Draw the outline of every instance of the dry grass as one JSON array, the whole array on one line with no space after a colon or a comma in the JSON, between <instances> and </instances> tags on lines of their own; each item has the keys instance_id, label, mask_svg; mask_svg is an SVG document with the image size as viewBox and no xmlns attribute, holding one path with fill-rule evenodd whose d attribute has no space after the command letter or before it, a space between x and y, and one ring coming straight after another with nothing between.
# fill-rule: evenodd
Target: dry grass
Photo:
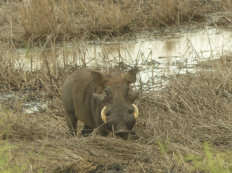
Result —
<instances>
[{"instance_id":1,"label":"dry grass","mask_svg":"<svg viewBox=\"0 0 232 173\"><path fill-rule=\"evenodd\" d=\"M166 172L170 171L179 172L191 172L189 165L183 161L186 154L192 153L197 154L203 153L203 142L207 141L220 150L232 148L232 120L231 116L232 112L232 62L231 57L222 57L221 59L208 62L211 67L206 70L199 70L196 74L179 75L173 76L168 85L160 91L153 92L146 94L142 94L139 100L140 118L135 126L136 135L131 137L126 141L111 136L107 137L101 137L95 133L91 136L86 138L79 135L73 138L67 135L67 130L63 118L50 113L48 114L26 115L21 113L1 112L0 130L2 139L8 139L9 143L14 146L10 151L12 165L24 165L26 172L36 172L40 170L44 172L63 172L68 169L78 172L87 172L99 165L107 166L116 162L122 165L126 172ZM60 102L54 102L54 107L59 108L61 104ZM46 81L44 77L40 76L41 80ZM47 80L48 86L51 81ZM61 108L57 110L62 113ZM203 67L204 63L198 66ZM33 80L28 77L28 81Z\"/></svg>"},{"instance_id":2,"label":"dry grass","mask_svg":"<svg viewBox=\"0 0 232 173\"><path fill-rule=\"evenodd\" d=\"M49 109L44 113L27 115L22 113L21 100L16 98L0 106L1 110L12 110L0 112L0 140L7 140L12 147L9 151L11 160L9 164L23 166L26 172L62 172L66 171L87 172L100 165L108 166L116 162L122 165L126 172L178 172L182 173L191 172L189 163L184 162L185 154L203 154L203 142L207 141L220 150L231 149L232 145L232 61L232 57L222 57L218 60L198 64L198 70L195 74L177 75L173 76L166 87L162 90L143 93L138 101L140 116L135 128L136 134L125 141L112 136L102 137L95 133L91 136L86 138L79 134L75 138L67 136L67 129L63 117L63 110L60 99L60 87L64 78L75 69L82 68L78 64L72 65L56 60L59 54L55 48L57 40L81 39L95 38L102 36L116 36L135 31L149 29L156 27L188 24L205 20L205 14L209 13L216 14L214 10L226 9L227 17L223 12L222 17L227 20L223 24L230 24L231 5L229 1L212 1L208 3L191 0L174 0L160 1L156 0L140 1L129 0L125 1L83 1L65 1L31 0L31 3L13 1L1 2L0 19L1 23L0 28L1 52L0 59L0 92L16 92L27 100L39 98L49 101ZM31 45L36 44L36 41L45 41L41 50L38 54L41 68L35 68L37 59L28 51L27 60L31 61L31 68L26 71L22 65L15 68L15 62L21 55L14 52L14 46ZM72 62L81 61L82 67L86 66L85 57L78 48L71 56L77 58ZM45 48L49 44L52 50L47 53ZM70 57L67 52L63 51L63 57ZM220 25L217 21L214 25Z\"/></svg>"},{"instance_id":3,"label":"dry grass","mask_svg":"<svg viewBox=\"0 0 232 173\"><path fill-rule=\"evenodd\" d=\"M205 14L209 13L215 4L192 0L167 0L163 1L155 0L127 0L123 1L101 0L87 0L89 1L79 0L75 1L71 0L52 1L44 0L34 0L26 1L10 1L6 3L1 3L0 21L3 23L1 27L2 31L2 37L9 41L15 45L24 45L32 44L32 41L43 41L47 39L60 40L64 40L90 38L119 36L124 34L142 30L153 29L157 27L179 25L205 21Z\"/></svg>"}]
</instances>

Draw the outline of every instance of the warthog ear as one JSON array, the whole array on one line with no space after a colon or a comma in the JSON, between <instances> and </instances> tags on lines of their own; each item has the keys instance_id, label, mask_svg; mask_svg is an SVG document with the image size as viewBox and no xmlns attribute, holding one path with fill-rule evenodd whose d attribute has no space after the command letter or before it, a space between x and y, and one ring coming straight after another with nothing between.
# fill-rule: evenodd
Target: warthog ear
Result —
<instances>
[{"instance_id":1,"label":"warthog ear","mask_svg":"<svg viewBox=\"0 0 232 173\"><path fill-rule=\"evenodd\" d=\"M102 73L97 71L91 71L91 74L93 78L94 82L100 85L102 85L104 82L104 77Z\"/></svg>"},{"instance_id":2,"label":"warthog ear","mask_svg":"<svg viewBox=\"0 0 232 173\"><path fill-rule=\"evenodd\" d=\"M134 68L128 71L128 72L124 74L124 80L128 81L130 85L130 83L135 83L136 81L136 75L138 72L139 71L138 68Z\"/></svg>"},{"instance_id":3,"label":"warthog ear","mask_svg":"<svg viewBox=\"0 0 232 173\"><path fill-rule=\"evenodd\" d=\"M134 92L129 92L129 99L133 102L137 99L140 93L139 91L132 91Z\"/></svg>"}]
</instances>

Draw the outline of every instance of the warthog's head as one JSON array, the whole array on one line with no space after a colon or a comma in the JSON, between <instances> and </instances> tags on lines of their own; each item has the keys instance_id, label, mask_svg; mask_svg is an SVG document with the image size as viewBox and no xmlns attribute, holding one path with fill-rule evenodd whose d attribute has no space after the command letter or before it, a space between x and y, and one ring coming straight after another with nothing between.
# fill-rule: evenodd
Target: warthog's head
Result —
<instances>
[{"instance_id":1,"label":"warthog's head","mask_svg":"<svg viewBox=\"0 0 232 173\"><path fill-rule=\"evenodd\" d=\"M134 126L138 117L138 109L134 102L138 96L138 92L134 92L130 86L130 84L136 82L136 77L137 69L133 69L124 74L118 73L113 73L110 75L104 75L99 72L93 72L92 74L95 81L101 85L101 90L97 93L92 94L103 107L101 111L101 120L105 123L105 127L109 130L113 131L117 135L123 138L127 138L129 133Z\"/></svg>"}]
</instances>

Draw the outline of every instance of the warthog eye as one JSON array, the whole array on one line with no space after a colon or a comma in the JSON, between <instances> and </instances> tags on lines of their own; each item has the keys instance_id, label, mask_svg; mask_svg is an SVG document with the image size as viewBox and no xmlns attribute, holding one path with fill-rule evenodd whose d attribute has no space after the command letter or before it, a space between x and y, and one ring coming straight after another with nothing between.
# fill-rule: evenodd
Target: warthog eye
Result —
<instances>
[{"instance_id":1,"label":"warthog eye","mask_svg":"<svg viewBox=\"0 0 232 173\"><path fill-rule=\"evenodd\" d=\"M129 114L130 114L134 113L134 109L132 108L129 109Z\"/></svg>"},{"instance_id":2,"label":"warthog eye","mask_svg":"<svg viewBox=\"0 0 232 173\"><path fill-rule=\"evenodd\" d=\"M109 95L111 93L111 89L108 87L107 86L104 90L104 92L107 94L105 95Z\"/></svg>"},{"instance_id":3,"label":"warthog eye","mask_svg":"<svg viewBox=\"0 0 232 173\"><path fill-rule=\"evenodd\" d=\"M106 116L110 116L111 112L110 110L107 110L105 113Z\"/></svg>"}]
</instances>

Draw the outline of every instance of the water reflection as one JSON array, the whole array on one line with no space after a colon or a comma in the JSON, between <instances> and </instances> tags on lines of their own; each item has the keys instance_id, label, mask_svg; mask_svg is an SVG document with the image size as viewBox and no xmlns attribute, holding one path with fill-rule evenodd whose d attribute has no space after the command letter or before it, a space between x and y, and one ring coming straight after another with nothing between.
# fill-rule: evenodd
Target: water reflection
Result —
<instances>
[{"instance_id":1,"label":"water reflection","mask_svg":"<svg viewBox=\"0 0 232 173\"><path fill-rule=\"evenodd\" d=\"M216 58L231 51L232 41L231 36L232 32L224 30L212 29L207 29L192 33L178 33L169 35L149 37L150 33L138 35L136 40L116 42L81 42L56 46L50 49L40 48L36 48L32 50L25 49L21 49L5 52L10 64L16 66L14 67L32 71L36 69L47 68L46 64L57 66L64 66L68 64L82 66L93 66L97 68L102 68L106 69L117 66L126 69L137 65L140 69L137 86L145 91L158 88L159 89L164 86L168 80L169 75L176 73L182 74L188 72L194 72L194 65L199 61L209 59ZM25 113L34 113L38 111L46 109L47 104L39 101L27 103L21 105ZM2 95L0 101L6 102L16 97L13 95Z\"/></svg>"},{"instance_id":2,"label":"water reflection","mask_svg":"<svg viewBox=\"0 0 232 173\"><path fill-rule=\"evenodd\" d=\"M20 50L16 53L19 54L17 62L15 64L16 68L19 66L27 70L31 70L43 67L43 60L46 56L49 57L48 61L53 63L53 58L58 60L59 65L72 64L76 64L82 66L91 66L105 68L105 69L116 66L119 64L133 67L135 65L140 67L141 71L139 77L143 84L143 87L158 87L164 85L169 74L178 73L193 72L193 65L197 63L197 61L204 60L208 58L217 58L221 55L231 50L232 43L231 36L232 32L211 28L192 33L178 33L169 35L154 37L149 37L145 34L138 35L136 40L116 42L80 42L73 44L67 44L58 46L52 49L39 49L31 51L25 50Z\"/></svg>"}]
</instances>

